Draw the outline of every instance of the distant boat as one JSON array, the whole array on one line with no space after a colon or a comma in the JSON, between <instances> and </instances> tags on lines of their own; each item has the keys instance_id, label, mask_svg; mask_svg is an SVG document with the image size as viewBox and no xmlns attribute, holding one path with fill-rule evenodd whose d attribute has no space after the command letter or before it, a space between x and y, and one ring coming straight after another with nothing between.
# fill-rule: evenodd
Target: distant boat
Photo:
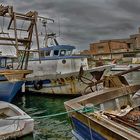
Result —
<instances>
[{"instance_id":1,"label":"distant boat","mask_svg":"<svg viewBox=\"0 0 140 140\"><path fill-rule=\"evenodd\" d=\"M24 82L25 84L25 77L26 75L31 73L33 71L27 70L15 70L11 68L13 68L11 59L14 57L8 56L0 56L0 101L4 101L11 102L13 98L14 98L17 93L21 88L23 84Z\"/></svg>"},{"instance_id":2,"label":"distant boat","mask_svg":"<svg viewBox=\"0 0 140 140\"><path fill-rule=\"evenodd\" d=\"M94 92L91 93L65 102L65 107L68 113L68 115L71 121L73 131L72 132L77 139L82 140L139 140L140 138L140 123L139 125L140 119L140 97L138 93L140 89L140 85L129 85L125 79L125 78L119 75L114 75L116 76L108 76L103 80L105 88L102 90Z\"/></svg>"},{"instance_id":3,"label":"distant boat","mask_svg":"<svg viewBox=\"0 0 140 140\"><path fill-rule=\"evenodd\" d=\"M18 138L25 135L32 133L34 128L34 120L28 115L23 111L16 106L12 104L6 102L0 101L0 140L2 140L13 139Z\"/></svg>"},{"instance_id":4,"label":"distant boat","mask_svg":"<svg viewBox=\"0 0 140 140\"><path fill-rule=\"evenodd\" d=\"M116 64L115 66L111 68L111 71L125 71L137 66L140 66L140 64L128 64L130 65L122 64Z\"/></svg>"},{"instance_id":5,"label":"distant boat","mask_svg":"<svg viewBox=\"0 0 140 140\"><path fill-rule=\"evenodd\" d=\"M31 91L34 91L38 93L42 93L55 95L81 95L85 86L85 85L80 82L78 77L81 66L83 69L85 74L88 75L90 79L94 78L98 75L99 75L100 79L104 73L106 69L110 69L113 65L105 65L98 67L89 67L88 61L88 57L83 55L74 55L72 51L76 48L74 46L66 45L54 45L56 46L52 46L44 48L40 48L40 55L41 55L40 59L36 57L36 53L33 53L33 58L30 59L28 63L28 69L34 70L33 71L33 73L28 76L28 79L26 83L26 87ZM95 74L92 73L96 72L95 73ZM98 70L98 74L97 73Z\"/></svg>"}]
</instances>

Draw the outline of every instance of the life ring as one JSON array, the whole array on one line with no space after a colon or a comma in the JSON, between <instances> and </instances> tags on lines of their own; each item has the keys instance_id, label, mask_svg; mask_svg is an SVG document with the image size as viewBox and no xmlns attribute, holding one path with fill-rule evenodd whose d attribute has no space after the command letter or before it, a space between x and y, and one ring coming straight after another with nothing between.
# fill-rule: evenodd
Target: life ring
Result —
<instances>
[{"instance_id":1,"label":"life ring","mask_svg":"<svg viewBox=\"0 0 140 140\"><path fill-rule=\"evenodd\" d=\"M37 91L38 90L42 89L43 85L43 83L40 79L40 81L34 81L34 87Z\"/></svg>"}]
</instances>

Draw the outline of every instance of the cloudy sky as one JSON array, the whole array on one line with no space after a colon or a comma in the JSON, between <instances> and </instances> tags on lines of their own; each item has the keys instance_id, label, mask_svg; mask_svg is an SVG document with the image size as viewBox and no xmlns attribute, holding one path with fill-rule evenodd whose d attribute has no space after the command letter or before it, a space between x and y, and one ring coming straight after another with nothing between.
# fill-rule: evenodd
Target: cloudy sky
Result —
<instances>
[{"instance_id":1,"label":"cloudy sky","mask_svg":"<svg viewBox=\"0 0 140 140\"><path fill-rule=\"evenodd\" d=\"M75 45L80 50L84 49L88 49L90 43L105 39L120 38L128 38L130 34L134 34L138 32L138 28L140 25L140 0L0 0L1 3L5 5L13 5L15 10L21 12L25 12L32 10L38 11L39 15L55 19L55 26L50 26L54 28L47 27L48 29L53 31L57 33L57 35L62 44L68 44Z\"/></svg>"}]
</instances>

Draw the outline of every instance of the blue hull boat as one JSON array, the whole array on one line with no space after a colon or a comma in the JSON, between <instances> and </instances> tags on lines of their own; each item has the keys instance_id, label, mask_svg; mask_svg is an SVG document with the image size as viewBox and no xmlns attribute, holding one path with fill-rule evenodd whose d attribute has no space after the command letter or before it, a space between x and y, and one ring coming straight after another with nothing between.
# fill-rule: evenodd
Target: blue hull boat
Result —
<instances>
[{"instance_id":1,"label":"blue hull boat","mask_svg":"<svg viewBox=\"0 0 140 140\"><path fill-rule=\"evenodd\" d=\"M25 81L14 81L16 82L2 81L4 82L0 82L0 100L3 101L11 102L13 98L14 98L16 94L21 88L24 82Z\"/></svg>"},{"instance_id":2,"label":"blue hull boat","mask_svg":"<svg viewBox=\"0 0 140 140\"><path fill-rule=\"evenodd\" d=\"M27 70L21 70L23 69L17 70L11 68L13 68L13 64L12 61L13 57L5 56L0 56L0 101L4 101L11 102L14 97L21 88L23 84L25 81L25 79L26 75L31 73L33 71Z\"/></svg>"},{"instance_id":3,"label":"blue hull boat","mask_svg":"<svg viewBox=\"0 0 140 140\"><path fill-rule=\"evenodd\" d=\"M80 140L135 140L139 140L140 138L140 129L139 131L140 126L139 121L140 123L140 86L139 84L129 85L129 84L123 76L114 75L114 76L110 75L112 76L106 76L103 81L104 81L104 89L94 92L89 93L89 94L78 97L64 103L66 109L69 117L71 121L72 128L72 132L77 139Z\"/></svg>"}]
</instances>

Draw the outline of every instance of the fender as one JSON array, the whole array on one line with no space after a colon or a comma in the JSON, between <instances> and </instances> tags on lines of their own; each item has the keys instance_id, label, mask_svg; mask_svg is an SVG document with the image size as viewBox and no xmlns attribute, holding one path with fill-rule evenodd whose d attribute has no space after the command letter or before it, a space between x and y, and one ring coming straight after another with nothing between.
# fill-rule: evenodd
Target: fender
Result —
<instances>
[{"instance_id":1,"label":"fender","mask_svg":"<svg viewBox=\"0 0 140 140\"><path fill-rule=\"evenodd\" d=\"M40 81L34 81L34 88L37 90L39 90L43 88L43 83L40 79Z\"/></svg>"}]
</instances>

